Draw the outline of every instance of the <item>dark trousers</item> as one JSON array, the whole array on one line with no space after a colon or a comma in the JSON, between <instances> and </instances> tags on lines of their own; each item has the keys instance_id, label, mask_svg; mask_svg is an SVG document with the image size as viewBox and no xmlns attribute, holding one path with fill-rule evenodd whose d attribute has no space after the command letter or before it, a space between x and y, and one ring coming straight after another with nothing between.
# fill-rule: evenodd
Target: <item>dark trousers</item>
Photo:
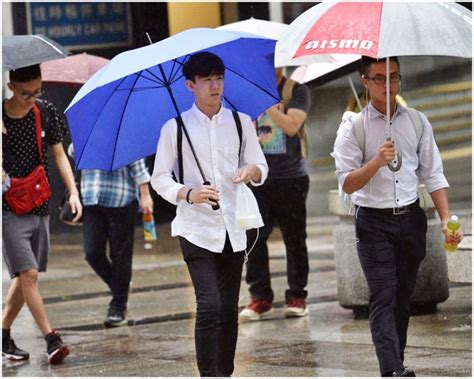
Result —
<instances>
[{"instance_id":1,"label":"dark trousers","mask_svg":"<svg viewBox=\"0 0 474 379\"><path fill-rule=\"evenodd\" d=\"M356 210L356 233L358 240L357 249L361 265L368 283L370 296L369 303L369 318L372 337L378 359L381 374L395 370L403 367L405 346L406 346L410 309L409 302L415 286L418 269L426 253L426 242L427 220L424 212L419 206L415 206L407 213L403 215L396 215L360 208Z\"/></svg>"},{"instance_id":2,"label":"dark trousers","mask_svg":"<svg viewBox=\"0 0 474 379\"><path fill-rule=\"evenodd\" d=\"M234 253L227 235L223 253L215 253L199 247L180 237L180 243L184 259L186 263L191 277L195 292L197 306L195 330L195 343L198 368L201 376L230 376L234 369L234 359L237 341L238 329L238 304L244 255L244 251Z\"/></svg>"},{"instance_id":3,"label":"dark trousers","mask_svg":"<svg viewBox=\"0 0 474 379\"><path fill-rule=\"evenodd\" d=\"M136 201L129 205L117 208L98 206L85 206L83 211L84 215L83 222L83 239L85 255L85 259L97 274L109 287L112 293L112 299L108 307L123 311L126 310L130 283L132 274L132 262L136 205ZM109 258L106 252L107 241L109 245Z\"/></svg>"},{"instance_id":4,"label":"dark trousers","mask_svg":"<svg viewBox=\"0 0 474 379\"><path fill-rule=\"evenodd\" d=\"M285 298L307 298L307 292L305 288L307 284L309 268L306 240L306 200L309 188L309 176L289 179L267 179L262 186L252 187L265 225L259 231L259 236L256 244L249 256L247 266L246 281L249 286L250 294L257 299L273 302L274 296L271 286L269 263L269 255L267 242L276 221L279 225L286 249L287 265L287 277L289 288L285 294ZM256 230L250 230L247 235L248 249L252 246L256 237Z\"/></svg>"}]
</instances>

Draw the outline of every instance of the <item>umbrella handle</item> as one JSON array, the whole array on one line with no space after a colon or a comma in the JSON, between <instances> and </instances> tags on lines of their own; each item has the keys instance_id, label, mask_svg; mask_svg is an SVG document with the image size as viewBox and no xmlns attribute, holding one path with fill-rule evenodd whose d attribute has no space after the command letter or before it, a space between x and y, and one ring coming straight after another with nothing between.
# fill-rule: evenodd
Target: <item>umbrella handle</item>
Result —
<instances>
[{"instance_id":1,"label":"umbrella handle","mask_svg":"<svg viewBox=\"0 0 474 379\"><path fill-rule=\"evenodd\" d=\"M402 165L402 158L401 154L397 152L397 156L396 160L397 164L396 165L391 162L388 165L389 169L394 172L395 172L399 171Z\"/></svg>"},{"instance_id":2,"label":"umbrella handle","mask_svg":"<svg viewBox=\"0 0 474 379\"><path fill-rule=\"evenodd\" d=\"M216 205L212 205L212 209L214 210L218 210L220 207L219 203L216 200ZM212 184L210 182L206 180L207 181L204 181L203 185L208 185Z\"/></svg>"},{"instance_id":3,"label":"umbrella handle","mask_svg":"<svg viewBox=\"0 0 474 379\"><path fill-rule=\"evenodd\" d=\"M396 150L396 158L395 160L388 163L388 167L391 171L395 172L399 171L402 165L402 155L398 152ZM387 138L386 141L391 141L391 138ZM397 163L394 163L395 162Z\"/></svg>"}]
</instances>

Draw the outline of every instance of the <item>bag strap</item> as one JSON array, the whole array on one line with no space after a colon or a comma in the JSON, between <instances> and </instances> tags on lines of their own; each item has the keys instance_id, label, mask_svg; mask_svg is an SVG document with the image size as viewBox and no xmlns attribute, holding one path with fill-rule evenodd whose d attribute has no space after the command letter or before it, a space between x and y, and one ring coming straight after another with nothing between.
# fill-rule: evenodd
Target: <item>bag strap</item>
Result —
<instances>
[{"instance_id":1,"label":"bag strap","mask_svg":"<svg viewBox=\"0 0 474 379\"><path fill-rule=\"evenodd\" d=\"M293 94L293 90L296 83L297 82L289 78L286 78L286 80L283 86L282 91L282 101L284 105L286 110L292 98Z\"/></svg>"},{"instance_id":2,"label":"bag strap","mask_svg":"<svg viewBox=\"0 0 474 379\"><path fill-rule=\"evenodd\" d=\"M416 109L408 107L405 107L406 110L412 124L415 130L416 135L418 143L417 144L417 153L419 153L420 147L420 143L424 130L424 125L422 121L419 113Z\"/></svg>"},{"instance_id":3,"label":"bag strap","mask_svg":"<svg viewBox=\"0 0 474 379\"><path fill-rule=\"evenodd\" d=\"M39 107L36 103L33 103L33 110L35 118L35 126L37 139L37 143L39 151L40 165L42 162L42 140L41 136L42 124L42 119Z\"/></svg>"},{"instance_id":4,"label":"bag strap","mask_svg":"<svg viewBox=\"0 0 474 379\"><path fill-rule=\"evenodd\" d=\"M182 128L181 126L183 122L181 118L179 116L175 118L175 119L177 123L177 140L178 168L179 172L178 175L178 179L179 183L184 184L183 171L183 167L182 146L182 134L183 136Z\"/></svg>"},{"instance_id":5,"label":"bag strap","mask_svg":"<svg viewBox=\"0 0 474 379\"><path fill-rule=\"evenodd\" d=\"M181 132L181 141L182 139L182 133L184 132L186 138L191 149L193 155L204 182L207 182L204 173L200 164L198 158L183 121L180 115L175 118L177 123L177 127L178 139L180 138L179 135ZM181 184L184 184L183 162L182 155L182 141L181 144L181 148L178 147L178 160L182 163L178 163L181 168L179 173L179 177L182 181Z\"/></svg>"},{"instance_id":6,"label":"bag strap","mask_svg":"<svg viewBox=\"0 0 474 379\"><path fill-rule=\"evenodd\" d=\"M365 157L365 135L363 117L361 113L359 112L352 116L350 120L351 120L353 128L352 129L357 142L363 156L362 161L364 161Z\"/></svg>"},{"instance_id":7,"label":"bag strap","mask_svg":"<svg viewBox=\"0 0 474 379\"><path fill-rule=\"evenodd\" d=\"M242 126L240 118L237 111L233 110L232 113L235 121L239 139L239 144L238 157L239 164L240 162L241 153L242 141Z\"/></svg>"},{"instance_id":8,"label":"bag strap","mask_svg":"<svg viewBox=\"0 0 474 379\"><path fill-rule=\"evenodd\" d=\"M178 168L179 172L178 175L178 179L179 183L184 184L183 162L182 151L183 129L185 132L185 134L195 159L204 181L206 180L198 160L194 150L193 146L184 126L184 123L180 115L175 118L177 125L177 146L178 164ZM238 158L240 163L242 140L243 133L241 121L237 111L232 111L233 116L236 124L237 131L239 138L239 147Z\"/></svg>"}]
</instances>

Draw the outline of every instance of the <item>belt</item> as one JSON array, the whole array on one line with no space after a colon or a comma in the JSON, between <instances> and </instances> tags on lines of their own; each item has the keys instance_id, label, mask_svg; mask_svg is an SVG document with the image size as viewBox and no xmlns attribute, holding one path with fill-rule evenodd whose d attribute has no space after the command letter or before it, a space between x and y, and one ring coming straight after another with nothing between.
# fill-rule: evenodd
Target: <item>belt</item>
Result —
<instances>
[{"instance_id":1,"label":"belt","mask_svg":"<svg viewBox=\"0 0 474 379\"><path fill-rule=\"evenodd\" d=\"M373 208L360 206L356 206L358 211L359 210L363 210L365 212L381 214L395 215L395 216L407 214L408 213L415 208L419 208L419 200L418 198L415 202L409 205L400 207L390 208Z\"/></svg>"}]
</instances>

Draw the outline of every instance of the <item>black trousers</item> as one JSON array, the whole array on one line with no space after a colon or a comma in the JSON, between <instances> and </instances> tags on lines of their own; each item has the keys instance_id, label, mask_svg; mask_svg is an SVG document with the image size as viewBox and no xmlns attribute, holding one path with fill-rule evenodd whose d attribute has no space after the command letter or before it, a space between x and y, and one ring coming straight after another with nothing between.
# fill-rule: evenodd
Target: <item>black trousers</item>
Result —
<instances>
[{"instance_id":1,"label":"black trousers","mask_svg":"<svg viewBox=\"0 0 474 379\"><path fill-rule=\"evenodd\" d=\"M361 265L368 283L370 296L369 303L369 318L372 337L378 359L381 374L395 370L403 367L404 357L409 319L409 302L415 286L419 266L426 254L426 241L427 221L424 211L417 205L410 209L409 213L398 215L358 208L355 215L356 233L358 240L357 249Z\"/></svg>"},{"instance_id":2,"label":"black trousers","mask_svg":"<svg viewBox=\"0 0 474 379\"><path fill-rule=\"evenodd\" d=\"M126 310L130 283L132 275L132 265L135 223L135 217L137 206L136 201L124 207L117 208L98 206L85 206L83 210L84 214L83 225L83 240L85 259L97 274L109 287L112 293L112 299L108 307L122 311ZM109 243L109 258L106 250L107 242Z\"/></svg>"},{"instance_id":3,"label":"black trousers","mask_svg":"<svg viewBox=\"0 0 474 379\"><path fill-rule=\"evenodd\" d=\"M256 244L249 257L247 265L246 281L249 286L250 294L257 299L272 302L274 298L270 280L269 255L267 241L273 229L275 222L277 222L281 230L286 249L287 263L287 278L289 287L286 291L285 298L307 298L306 288L309 270L308 253L306 243L306 200L309 188L309 176L304 176L299 178L285 179L267 179L262 186L252 187L265 225L259 231L259 236ZM248 250L256 239L256 230L250 230L247 234Z\"/></svg>"},{"instance_id":4,"label":"black trousers","mask_svg":"<svg viewBox=\"0 0 474 379\"><path fill-rule=\"evenodd\" d=\"M243 251L234 253L227 235L223 253L215 253L199 247L180 237L180 243L184 259L186 263L191 277L195 292L197 306L195 330L195 343L198 368L201 376L230 376L234 369L234 359L237 341L238 329L238 304L244 255Z\"/></svg>"}]
</instances>

